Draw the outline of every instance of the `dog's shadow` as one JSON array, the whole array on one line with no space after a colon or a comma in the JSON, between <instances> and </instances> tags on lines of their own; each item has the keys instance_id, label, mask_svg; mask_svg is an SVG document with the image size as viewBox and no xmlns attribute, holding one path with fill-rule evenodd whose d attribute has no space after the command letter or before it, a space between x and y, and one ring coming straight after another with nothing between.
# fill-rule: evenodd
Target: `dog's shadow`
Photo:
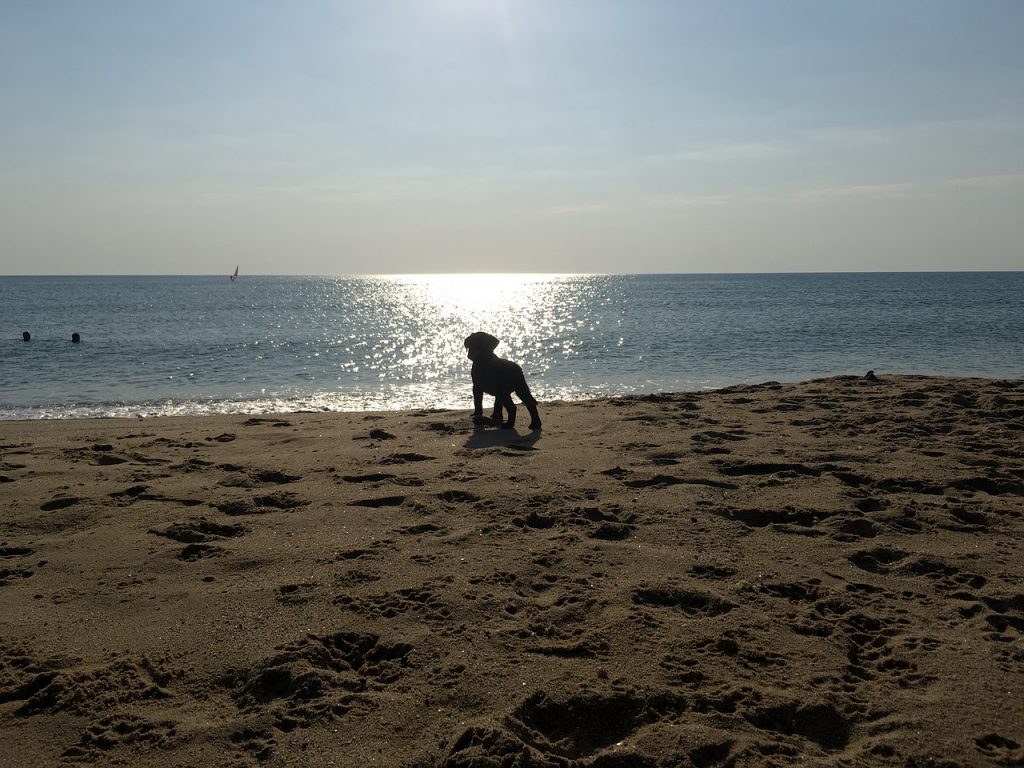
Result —
<instances>
[{"instance_id":1,"label":"dog's shadow","mask_svg":"<svg viewBox=\"0 0 1024 768\"><path fill-rule=\"evenodd\" d=\"M476 427L464 445L465 449L478 449L498 447L510 447L514 449L532 449L534 444L540 439L542 431L538 429L521 435L516 429L500 429Z\"/></svg>"}]
</instances>

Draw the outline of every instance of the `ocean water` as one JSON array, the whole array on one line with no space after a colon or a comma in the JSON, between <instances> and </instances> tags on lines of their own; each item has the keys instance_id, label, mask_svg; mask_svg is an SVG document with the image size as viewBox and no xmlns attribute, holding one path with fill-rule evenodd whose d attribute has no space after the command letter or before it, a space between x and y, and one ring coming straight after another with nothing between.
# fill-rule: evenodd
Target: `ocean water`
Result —
<instances>
[{"instance_id":1,"label":"ocean water","mask_svg":"<svg viewBox=\"0 0 1024 768\"><path fill-rule=\"evenodd\" d=\"M462 341L472 331L485 330L503 339L497 352L522 364L534 394L542 401L665 391L689 391L770 380L789 381L868 371L1010 378L1024 377L1024 272L761 275L448 275L389 277L183 277L0 277L0 419L17 419L332 410L471 408L469 368ZM81 344L71 344L71 333L81 333Z\"/></svg>"}]
</instances>

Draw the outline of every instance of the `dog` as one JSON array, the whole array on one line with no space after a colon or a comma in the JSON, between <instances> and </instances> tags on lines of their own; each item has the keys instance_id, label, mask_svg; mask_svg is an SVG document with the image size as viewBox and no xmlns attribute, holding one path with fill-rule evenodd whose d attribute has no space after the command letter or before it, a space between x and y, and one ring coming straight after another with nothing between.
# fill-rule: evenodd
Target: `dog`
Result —
<instances>
[{"instance_id":1,"label":"dog","mask_svg":"<svg viewBox=\"0 0 1024 768\"><path fill-rule=\"evenodd\" d=\"M468 358L473 361L471 372L474 404L473 422L477 424L489 423L499 423L503 429L514 429L517 409L510 397L514 391L531 415L530 430L539 430L542 426L537 407L537 402L528 388L522 368L514 362L497 357L494 351L501 341L488 333L478 331L469 335L464 342ZM484 393L495 396L494 409L490 420L483 416L482 403ZM507 420L501 421L503 409L507 414Z\"/></svg>"}]
</instances>

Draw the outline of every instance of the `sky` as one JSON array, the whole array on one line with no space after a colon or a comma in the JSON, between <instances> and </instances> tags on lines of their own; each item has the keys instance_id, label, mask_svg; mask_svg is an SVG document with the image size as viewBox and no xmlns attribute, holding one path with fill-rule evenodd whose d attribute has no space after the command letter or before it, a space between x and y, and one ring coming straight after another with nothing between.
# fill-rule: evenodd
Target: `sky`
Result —
<instances>
[{"instance_id":1,"label":"sky","mask_svg":"<svg viewBox=\"0 0 1024 768\"><path fill-rule=\"evenodd\" d=\"M672 273L1024 269L1024 3L1019 0L515 0L88 0L1 0L0 28L0 274L227 274L350 274L479 272Z\"/></svg>"}]
</instances>

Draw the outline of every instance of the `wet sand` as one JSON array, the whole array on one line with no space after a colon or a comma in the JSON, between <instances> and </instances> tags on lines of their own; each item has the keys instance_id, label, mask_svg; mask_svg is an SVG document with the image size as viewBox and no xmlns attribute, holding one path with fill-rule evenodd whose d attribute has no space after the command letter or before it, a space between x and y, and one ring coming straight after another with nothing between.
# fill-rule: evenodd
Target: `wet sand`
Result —
<instances>
[{"instance_id":1,"label":"wet sand","mask_svg":"<svg viewBox=\"0 0 1024 768\"><path fill-rule=\"evenodd\" d=\"M409 768L666 768L670 766L975 766L1024 764L1024 382L884 376L734 387L713 392L541 404L544 431L493 429L474 429L465 411L20 422L0 422L0 766L405 766Z\"/></svg>"}]
</instances>

